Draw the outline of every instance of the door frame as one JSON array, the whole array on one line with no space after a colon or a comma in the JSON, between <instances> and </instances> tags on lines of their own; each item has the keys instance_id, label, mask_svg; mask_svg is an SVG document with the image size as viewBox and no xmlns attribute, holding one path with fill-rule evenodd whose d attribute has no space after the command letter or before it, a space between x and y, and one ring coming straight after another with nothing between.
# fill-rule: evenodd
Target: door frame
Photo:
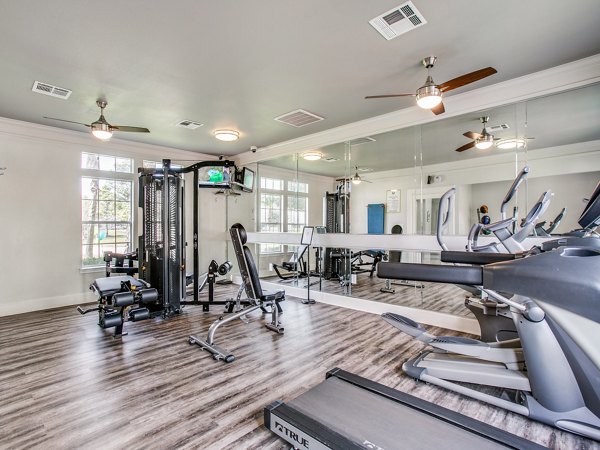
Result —
<instances>
[{"instance_id":1,"label":"door frame","mask_svg":"<svg viewBox=\"0 0 600 450\"><path fill-rule=\"evenodd\" d=\"M439 198L450 189L456 186L438 186L434 187L427 187L415 189L407 189L407 234L416 234L417 226L417 212L416 201L422 199L430 199ZM456 218L456 213L452 214L452 215L447 234L454 234ZM455 197L454 206L456 210L456 199Z\"/></svg>"}]
</instances>

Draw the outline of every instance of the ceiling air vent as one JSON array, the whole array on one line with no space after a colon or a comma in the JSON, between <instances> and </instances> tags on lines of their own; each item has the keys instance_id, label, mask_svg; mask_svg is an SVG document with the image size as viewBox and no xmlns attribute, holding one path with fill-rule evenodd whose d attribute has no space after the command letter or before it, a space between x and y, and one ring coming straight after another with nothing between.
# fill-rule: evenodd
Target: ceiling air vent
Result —
<instances>
[{"instance_id":1,"label":"ceiling air vent","mask_svg":"<svg viewBox=\"0 0 600 450\"><path fill-rule=\"evenodd\" d=\"M355 170L357 170L357 172L370 172L374 170L372 168L364 167L359 167Z\"/></svg>"},{"instance_id":2,"label":"ceiling air vent","mask_svg":"<svg viewBox=\"0 0 600 450\"><path fill-rule=\"evenodd\" d=\"M185 128L193 130L201 127L203 124L194 121L188 120L183 120L176 124L176 126Z\"/></svg>"},{"instance_id":3,"label":"ceiling air vent","mask_svg":"<svg viewBox=\"0 0 600 450\"><path fill-rule=\"evenodd\" d=\"M40 82L35 80L32 90L34 92L60 98L65 100L68 99L72 92L72 91L67 89L45 83Z\"/></svg>"},{"instance_id":4,"label":"ceiling air vent","mask_svg":"<svg viewBox=\"0 0 600 450\"><path fill-rule=\"evenodd\" d=\"M339 159L332 157L326 157L321 160L321 161L325 162L329 162L330 163L338 161Z\"/></svg>"},{"instance_id":5,"label":"ceiling air vent","mask_svg":"<svg viewBox=\"0 0 600 450\"><path fill-rule=\"evenodd\" d=\"M506 124L502 124L500 125L488 127L485 128L487 133L492 134L495 132L504 130L509 129L509 126Z\"/></svg>"},{"instance_id":6,"label":"ceiling air vent","mask_svg":"<svg viewBox=\"0 0 600 450\"><path fill-rule=\"evenodd\" d=\"M390 40L400 35L426 24L427 22L423 16L417 9L413 3L409 1L398 6L369 21L370 24L383 36L388 40Z\"/></svg>"},{"instance_id":7,"label":"ceiling air vent","mask_svg":"<svg viewBox=\"0 0 600 450\"><path fill-rule=\"evenodd\" d=\"M350 146L354 146L368 143L375 142L375 139L369 136L365 137L364 137L356 139L349 141Z\"/></svg>"},{"instance_id":8,"label":"ceiling air vent","mask_svg":"<svg viewBox=\"0 0 600 450\"><path fill-rule=\"evenodd\" d=\"M300 127L319 121L324 120L324 118L311 113L305 110L301 109L297 109L297 110L290 112L275 118L274 120L296 127Z\"/></svg>"}]
</instances>

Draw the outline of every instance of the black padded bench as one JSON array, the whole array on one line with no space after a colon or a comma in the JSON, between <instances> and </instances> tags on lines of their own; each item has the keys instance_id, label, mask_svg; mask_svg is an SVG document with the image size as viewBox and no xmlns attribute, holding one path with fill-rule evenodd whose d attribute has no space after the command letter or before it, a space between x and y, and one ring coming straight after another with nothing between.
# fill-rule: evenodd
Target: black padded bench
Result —
<instances>
[{"instance_id":1,"label":"black padded bench","mask_svg":"<svg viewBox=\"0 0 600 450\"><path fill-rule=\"evenodd\" d=\"M98 296L98 307L85 309L80 306L76 307L81 315L94 311L99 311L99 317L98 325L103 329L115 327L114 337L120 337L128 333L123 333L123 322L128 321L134 322L147 319L152 316L149 306L158 304L158 292L143 280L136 279L129 275L97 278L90 286L90 290L94 291Z\"/></svg>"}]
</instances>

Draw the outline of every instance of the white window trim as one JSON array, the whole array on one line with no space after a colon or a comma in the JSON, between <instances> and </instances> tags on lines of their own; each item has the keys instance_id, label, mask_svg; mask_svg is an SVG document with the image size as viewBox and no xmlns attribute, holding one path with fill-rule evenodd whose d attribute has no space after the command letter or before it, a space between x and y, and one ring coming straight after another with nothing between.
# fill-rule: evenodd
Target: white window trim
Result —
<instances>
[{"instance_id":1,"label":"white window trim","mask_svg":"<svg viewBox=\"0 0 600 450\"><path fill-rule=\"evenodd\" d=\"M126 222L122 221L115 221L109 223L126 223L130 225L130 232L129 241L133 251L135 247L136 212L135 209L135 183L136 179L135 172L136 161L134 157L117 155L101 154L88 151L81 151L79 154L79 162L81 166L81 160L83 153L100 156L127 159L131 159L132 172L112 171L80 167L80 194L79 198L80 206L79 211L80 233L80 242L79 247L81 253L83 244L81 241L81 234L84 224L95 221L84 221L82 218L82 209L83 194L81 191L81 181L85 178L131 182L130 209L130 221ZM103 272L106 267L104 263L92 265L84 265L82 256L80 259L80 273L90 273Z\"/></svg>"}]
</instances>

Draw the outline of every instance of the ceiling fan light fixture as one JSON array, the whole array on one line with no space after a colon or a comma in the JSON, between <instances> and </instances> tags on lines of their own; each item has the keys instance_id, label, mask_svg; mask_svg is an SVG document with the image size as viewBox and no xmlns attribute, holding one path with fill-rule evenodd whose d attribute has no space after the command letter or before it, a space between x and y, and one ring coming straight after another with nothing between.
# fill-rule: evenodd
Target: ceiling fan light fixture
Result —
<instances>
[{"instance_id":1,"label":"ceiling fan light fixture","mask_svg":"<svg viewBox=\"0 0 600 450\"><path fill-rule=\"evenodd\" d=\"M500 149L520 149L524 148L526 143L525 139L517 138L510 138L508 139L503 139L499 141L496 143L496 147Z\"/></svg>"},{"instance_id":2,"label":"ceiling fan light fixture","mask_svg":"<svg viewBox=\"0 0 600 450\"><path fill-rule=\"evenodd\" d=\"M112 137L113 133L110 127L107 123L99 122L95 122L91 124L91 131L94 137L101 140L106 141Z\"/></svg>"},{"instance_id":3,"label":"ceiling fan light fixture","mask_svg":"<svg viewBox=\"0 0 600 450\"><path fill-rule=\"evenodd\" d=\"M356 185L360 184L362 181L361 177L357 174L359 173L357 172L352 179L352 183Z\"/></svg>"},{"instance_id":4,"label":"ceiling fan light fixture","mask_svg":"<svg viewBox=\"0 0 600 450\"><path fill-rule=\"evenodd\" d=\"M442 94L440 89L435 85L425 85L417 90L417 105L424 109L431 109L439 105L442 101Z\"/></svg>"},{"instance_id":5,"label":"ceiling fan light fixture","mask_svg":"<svg viewBox=\"0 0 600 450\"><path fill-rule=\"evenodd\" d=\"M222 129L220 130L215 130L214 133L215 138L216 138L222 141L230 142L239 139L239 132L235 130L232 130Z\"/></svg>"},{"instance_id":6,"label":"ceiling fan light fixture","mask_svg":"<svg viewBox=\"0 0 600 450\"><path fill-rule=\"evenodd\" d=\"M322 159L323 155L321 152L315 151L308 151L302 154L302 158L308 161L316 161Z\"/></svg>"},{"instance_id":7,"label":"ceiling fan light fixture","mask_svg":"<svg viewBox=\"0 0 600 450\"><path fill-rule=\"evenodd\" d=\"M494 143L494 139L493 135L486 134L475 140L475 146L477 149L484 150L490 148Z\"/></svg>"}]
</instances>

